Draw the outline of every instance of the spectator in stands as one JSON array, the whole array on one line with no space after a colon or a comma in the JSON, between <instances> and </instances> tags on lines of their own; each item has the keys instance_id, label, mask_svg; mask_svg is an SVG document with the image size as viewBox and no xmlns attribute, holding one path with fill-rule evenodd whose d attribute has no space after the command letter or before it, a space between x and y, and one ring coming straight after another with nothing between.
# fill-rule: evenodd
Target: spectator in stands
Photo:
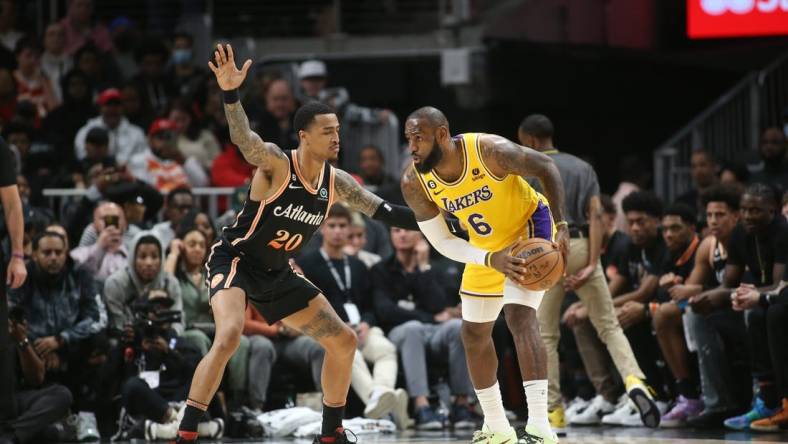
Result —
<instances>
[{"instance_id":1,"label":"spectator in stands","mask_svg":"<svg viewBox=\"0 0 788 444\"><path fill-rule=\"evenodd\" d=\"M65 51L69 54L73 54L87 43L92 43L104 53L112 49L112 42L106 27L99 23L95 24L92 23L93 9L93 0L69 0L66 16L60 22L64 29L66 34Z\"/></svg>"},{"instance_id":2,"label":"spectator in stands","mask_svg":"<svg viewBox=\"0 0 788 444\"><path fill-rule=\"evenodd\" d=\"M210 168L213 161L219 154L221 149L218 141L212 133L202 127L194 112L194 103L187 102L183 100L175 100L172 105L169 114L169 119L176 124L178 134L177 147L181 154L186 157L192 157L196 159L206 171Z\"/></svg>"},{"instance_id":3,"label":"spectator in stands","mask_svg":"<svg viewBox=\"0 0 788 444\"><path fill-rule=\"evenodd\" d=\"M146 102L143 101L139 85L133 82L128 82L121 87L121 99L124 115L128 118L130 122L142 128L148 128L155 118L155 114Z\"/></svg>"},{"instance_id":4,"label":"spectator in stands","mask_svg":"<svg viewBox=\"0 0 788 444\"><path fill-rule=\"evenodd\" d=\"M12 376L16 382L11 386L17 388L14 396L18 413L8 421L0 432L0 444L28 444L42 441L42 434L49 425L65 417L72 403L72 394L65 386L54 384L44 386L46 369L44 361L35 350L28 335L28 325L23 313L16 309L9 317L9 334L15 346L6 348L1 359L14 362L16 370Z\"/></svg>"},{"instance_id":5,"label":"spectator in stands","mask_svg":"<svg viewBox=\"0 0 788 444\"><path fill-rule=\"evenodd\" d=\"M143 438L150 441L176 438L179 413L184 407L175 408L169 402L184 406L194 368L195 357L191 356L190 350L169 322L151 323L141 330L140 347L136 350L136 359L126 366L125 372L131 376L124 382L121 390L123 406L130 415L146 418L140 422L140 426L130 434L127 438ZM165 291L155 290L148 293L146 301L136 303L137 309L146 314L148 319L155 322L164 311L171 309L173 301ZM208 438L220 438L223 434L223 420L218 419L211 421L204 421L199 426L200 436Z\"/></svg>"},{"instance_id":6,"label":"spectator in stands","mask_svg":"<svg viewBox=\"0 0 788 444\"><path fill-rule=\"evenodd\" d=\"M450 389L455 398L455 404L451 407L450 420L456 428L473 427L476 418L467 407L468 396L474 392L467 369L460 331L462 323L458 308L450 304L430 266L429 245L423 238L420 232L391 228L391 238L395 253L372 268L373 301L379 325L387 332L390 340L395 344L402 359L407 389L413 399L416 428L424 430L444 428L445 418L431 408L428 401L429 391L428 363L430 368L437 362L448 363Z\"/></svg>"},{"instance_id":7,"label":"spectator in stands","mask_svg":"<svg viewBox=\"0 0 788 444\"><path fill-rule=\"evenodd\" d=\"M249 374L254 375L249 381L249 402L252 409L260 410L264 407L271 378L274 364L280 360L292 368L309 370L314 387L320 389L321 373L325 350L313 339L297 330L289 328L279 321L273 325L269 324L257 310L251 304L246 307L246 315L243 333L250 340Z\"/></svg>"},{"instance_id":8,"label":"spectator in stands","mask_svg":"<svg viewBox=\"0 0 788 444\"><path fill-rule=\"evenodd\" d=\"M132 80L138 87L139 91L143 92L143 103L158 115L166 111L170 98L175 97L177 93L176 88L165 75L165 70L169 56L169 50L159 38L151 37L140 44L136 52L136 59L141 71Z\"/></svg>"},{"instance_id":9,"label":"spectator in stands","mask_svg":"<svg viewBox=\"0 0 788 444\"><path fill-rule=\"evenodd\" d=\"M187 186L200 187L208 185L207 175L197 159L185 156L178 150L177 141L178 136L176 123L168 119L157 119L151 125L148 131L149 149L130 157L128 166L130 173L136 178L149 184L162 193L168 193L176 188Z\"/></svg>"},{"instance_id":10,"label":"spectator in stands","mask_svg":"<svg viewBox=\"0 0 788 444\"><path fill-rule=\"evenodd\" d=\"M33 172L28 170L28 166L27 161L29 157L34 135L34 131L32 127L21 122L13 121L3 126L2 131L2 136L8 143L12 152L14 152L17 159L17 172L25 174L32 174Z\"/></svg>"},{"instance_id":11,"label":"spectator in stands","mask_svg":"<svg viewBox=\"0 0 788 444\"><path fill-rule=\"evenodd\" d=\"M725 271L725 288L735 289L735 293L729 295L733 310L744 312L748 348L750 352L752 375L759 387L759 394L754 403L751 411L743 415L727 419L725 423L726 427L740 430L747 429L755 422L775 415L780 409L780 395L775 383L774 370L771 360L769 335L767 325L768 303L763 308L759 305L760 293L766 293L776 288L779 278L784 275L788 245L788 226L777 212L778 200L772 187L756 183L747 188L740 202L742 222L733 232L728 247L728 258ZM717 302L716 306L727 306L727 300Z\"/></svg>"},{"instance_id":12,"label":"spectator in stands","mask_svg":"<svg viewBox=\"0 0 788 444\"><path fill-rule=\"evenodd\" d=\"M303 95L309 99L316 100L320 100L320 93L325 88L327 80L327 70L324 62L317 60L308 60L301 64L298 71L298 76L301 86Z\"/></svg>"},{"instance_id":13,"label":"spectator in stands","mask_svg":"<svg viewBox=\"0 0 788 444\"><path fill-rule=\"evenodd\" d=\"M89 86L89 80L85 74L77 70L71 70L62 77L60 84L63 100L62 104L49 113L42 126L42 130L46 132L47 138L53 145L59 159L69 162L73 162L75 158L74 145L75 138L80 128L90 119L97 114Z\"/></svg>"},{"instance_id":14,"label":"spectator in stands","mask_svg":"<svg viewBox=\"0 0 788 444\"><path fill-rule=\"evenodd\" d=\"M137 43L141 37L141 32L137 27L135 23L126 16L119 16L112 20L109 26L109 30L113 43L112 58L120 73L123 81L128 81L138 73L139 68L134 56L134 50Z\"/></svg>"},{"instance_id":15,"label":"spectator in stands","mask_svg":"<svg viewBox=\"0 0 788 444\"><path fill-rule=\"evenodd\" d=\"M190 211L175 225L175 231L176 233L188 227L194 227L198 230L205 236L207 243L207 247L209 248L214 244L217 239L218 235L216 228L209 215L205 212L194 209Z\"/></svg>"},{"instance_id":16,"label":"spectator in stands","mask_svg":"<svg viewBox=\"0 0 788 444\"><path fill-rule=\"evenodd\" d=\"M366 223L361 213L355 211L351 213L351 221L348 236L348 242L344 249L345 254L356 257L369 268L380 262L382 258L377 254L364 250L367 241L366 236Z\"/></svg>"},{"instance_id":17,"label":"spectator in stands","mask_svg":"<svg viewBox=\"0 0 788 444\"><path fill-rule=\"evenodd\" d=\"M649 304L648 309L653 319L653 325L660 348L675 381L678 397L672 409L662 417L661 427L677 427L684 426L689 418L696 416L703 410L698 377L688 358L689 353L685 339L682 317L686 301L681 304L674 303L669 290L690 280L690 274L696 265L695 257L700 241L695 231L696 217L693 209L686 204L678 203L667 208L662 219L662 233L668 252L660 269L662 274L659 280L660 289L657 294L657 301Z\"/></svg>"},{"instance_id":18,"label":"spectator in stands","mask_svg":"<svg viewBox=\"0 0 788 444\"><path fill-rule=\"evenodd\" d=\"M70 255L72 259L92 273L95 279L103 282L112 274L118 270L124 268L128 260L128 246L139 231L136 227L128 229L122 208L117 204L110 202L105 202L95 208L93 224L88 227L82 237L98 236L91 245L80 246L71 251Z\"/></svg>"},{"instance_id":19,"label":"spectator in stands","mask_svg":"<svg viewBox=\"0 0 788 444\"><path fill-rule=\"evenodd\" d=\"M9 0L0 1L0 44L9 51L13 51L18 41L25 35L16 29L16 19L17 15L16 6L16 2Z\"/></svg>"},{"instance_id":20,"label":"spectator in stands","mask_svg":"<svg viewBox=\"0 0 788 444\"><path fill-rule=\"evenodd\" d=\"M93 337L105 328L100 321L98 301L100 297L94 281L88 270L76 267L68 260L67 239L54 231L46 231L33 238L33 260L30 272L31 276L21 288L9 291L9 299L12 305L25 309L29 335L36 351L45 362L47 372L51 380L62 381L68 385L79 377L84 356L89 356L93 343Z\"/></svg>"},{"instance_id":21,"label":"spectator in stands","mask_svg":"<svg viewBox=\"0 0 788 444\"><path fill-rule=\"evenodd\" d=\"M211 177L211 184L215 186L228 187L240 187L248 184L256 168L247 162L237 146L227 142L224 147L223 151L213 160L210 171Z\"/></svg>"},{"instance_id":22,"label":"spectator in stands","mask_svg":"<svg viewBox=\"0 0 788 444\"><path fill-rule=\"evenodd\" d=\"M64 76L73 68L73 60L70 55L65 53L65 31L60 23L52 23L47 26L44 37L44 51L41 57L41 70L51 83L53 93L58 102L63 103L63 91L61 87Z\"/></svg>"},{"instance_id":23,"label":"spectator in stands","mask_svg":"<svg viewBox=\"0 0 788 444\"><path fill-rule=\"evenodd\" d=\"M164 214L165 220L155 225L152 230L155 235L159 238L163 245L169 245L176 235L175 230L178 225L184 218L187 214L195 208L195 199L191 191L188 187L179 187L169 192L166 196Z\"/></svg>"},{"instance_id":24,"label":"spectator in stands","mask_svg":"<svg viewBox=\"0 0 788 444\"><path fill-rule=\"evenodd\" d=\"M676 202L680 202L685 204L692 208L699 216L701 226L705 225L705 210L702 206L701 198L700 197L704 190L715 184L718 180L717 175L717 171L718 165L712 154L708 150L699 149L692 152L690 163L693 186L689 191L676 198Z\"/></svg>"},{"instance_id":25,"label":"spectator in stands","mask_svg":"<svg viewBox=\"0 0 788 444\"><path fill-rule=\"evenodd\" d=\"M171 69L167 74L170 83L176 86L178 96L190 102L199 98L205 94L206 71L202 67L195 64L194 61L193 50L194 40L191 34L183 32L177 32L173 38L173 48L171 60L172 64Z\"/></svg>"},{"instance_id":26,"label":"spectator in stands","mask_svg":"<svg viewBox=\"0 0 788 444\"><path fill-rule=\"evenodd\" d=\"M374 193L391 202L404 202L402 196L399 185L399 181L387 174L384 168L385 164L385 160L382 151L376 145L367 145L361 149L359 156L359 161L360 175L364 182L364 186Z\"/></svg>"},{"instance_id":27,"label":"spectator in stands","mask_svg":"<svg viewBox=\"0 0 788 444\"><path fill-rule=\"evenodd\" d=\"M84 159L86 155L85 140L88 131L94 127L101 127L109 131L109 154L114 157L119 165L124 165L135 155L145 152L147 144L142 129L130 123L123 113L121 105L121 96L120 91L114 88L110 88L101 92L96 102L100 109L100 115L87 121L79 130L74 141L75 154L78 160Z\"/></svg>"},{"instance_id":28,"label":"spectator in stands","mask_svg":"<svg viewBox=\"0 0 788 444\"><path fill-rule=\"evenodd\" d=\"M103 55L96 46L91 43L87 43L76 51L73 56L75 69L82 71L90 79L91 91L94 96L105 89L114 88L117 84L119 76L115 67L111 64L111 60L105 59Z\"/></svg>"},{"instance_id":29,"label":"spectator in stands","mask_svg":"<svg viewBox=\"0 0 788 444\"><path fill-rule=\"evenodd\" d=\"M125 268L115 272L105 281L104 295L109 313L109 320L110 332L115 335L122 334L128 342L133 342L135 334L132 326L134 318L132 303L139 300L146 300L146 295L152 290L164 290L174 302L170 310L182 311L183 307L179 283L175 277L163 270L162 247L159 239L149 231L144 231L139 233L132 244L128 262ZM172 323L172 327L179 335L183 333L183 323Z\"/></svg>"},{"instance_id":30,"label":"spectator in stands","mask_svg":"<svg viewBox=\"0 0 788 444\"><path fill-rule=\"evenodd\" d=\"M699 414L686 420L687 425L695 427L720 427L724 419L737 410L736 386L732 373L733 362L746 360L746 353L736 353L745 348L743 316L729 309L717 309L715 313L709 313L703 301L718 300L723 307L729 299L731 290L724 287L725 271L727 259L727 245L731 235L739 220L740 191L732 185L715 185L701 195L706 207L709 235L702 241L695 258L695 264L689 278L682 284L675 285L669 289L672 300L679 306L689 303L692 308L684 311L685 326L689 337L694 340L694 348L687 344L681 353L682 344L677 342L679 350L671 354L665 353L672 369L675 365L689 369L692 365L688 352L696 348L700 373L704 410ZM714 323L724 326L724 335L717 333ZM739 387L748 387L740 382Z\"/></svg>"},{"instance_id":31,"label":"spectator in stands","mask_svg":"<svg viewBox=\"0 0 788 444\"><path fill-rule=\"evenodd\" d=\"M85 139L85 145L86 157L79 162L78 172L82 177L75 181L84 185L80 188L85 188L86 178L93 167L99 165L102 167L110 167L115 166L115 161L109 154L109 133L106 129L99 127L93 127L88 132Z\"/></svg>"},{"instance_id":32,"label":"spectator in stands","mask_svg":"<svg viewBox=\"0 0 788 444\"><path fill-rule=\"evenodd\" d=\"M617 208L609 195L604 194L600 194L600 201L602 205L602 222L604 229L600 256L600 260L608 282L612 280L615 275L619 273L618 266L620 259L624 257L628 247L629 239L628 235L617 229L615 223L617 212Z\"/></svg>"},{"instance_id":33,"label":"spectator in stands","mask_svg":"<svg viewBox=\"0 0 788 444\"><path fill-rule=\"evenodd\" d=\"M406 426L408 417L401 418L399 414L407 410L408 397L406 392L394 390L397 377L397 359L396 348L376 325L372 302L369 298L371 287L366 265L358 259L345 254L344 249L347 244L351 217L350 211L339 203L331 207L321 228L322 244L321 249L299 257L298 263L307 278L319 287L341 319L357 332L359 345L354 358L351 385L365 406L364 415L369 418L380 419L394 412L400 426ZM373 374L369 370L368 363L373 365Z\"/></svg>"},{"instance_id":34,"label":"spectator in stands","mask_svg":"<svg viewBox=\"0 0 788 444\"><path fill-rule=\"evenodd\" d=\"M751 169L753 173L750 179L750 183L762 183L778 188L780 193L788 191L788 158L786 154L788 151L788 138L779 127L769 127L762 133L759 148L759 153L761 157L761 163Z\"/></svg>"},{"instance_id":35,"label":"spectator in stands","mask_svg":"<svg viewBox=\"0 0 788 444\"><path fill-rule=\"evenodd\" d=\"M254 130L265 137L269 141L276 144L284 150L297 148L299 141L298 136L292 126L292 119L298 104L294 97L292 88L287 80L279 78L270 81L263 92L264 96L262 99L264 104L260 106L259 99L247 105L249 119Z\"/></svg>"},{"instance_id":36,"label":"spectator in stands","mask_svg":"<svg viewBox=\"0 0 788 444\"><path fill-rule=\"evenodd\" d=\"M41 47L34 39L26 37L18 41L14 51L17 62L17 68L14 72L17 90L17 102L27 101L32 103L36 109L38 118L43 119L47 113L59 105L59 101L55 93L51 82L41 70Z\"/></svg>"},{"instance_id":37,"label":"spectator in stands","mask_svg":"<svg viewBox=\"0 0 788 444\"><path fill-rule=\"evenodd\" d=\"M17 104L16 95L16 84L12 72L8 69L4 68L0 68L0 124L4 125L12 120L16 113Z\"/></svg>"},{"instance_id":38,"label":"spectator in stands","mask_svg":"<svg viewBox=\"0 0 788 444\"><path fill-rule=\"evenodd\" d=\"M646 170L641 161L637 155L629 155L622 158L619 164L619 176L621 180L616 191L612 196L613 201L616 205L618 209L618 214L616 220L616 228L628 234L628 224L622 208L622 200L631 193L646 188L651 176Z\"/></svg>"}]
</instances>

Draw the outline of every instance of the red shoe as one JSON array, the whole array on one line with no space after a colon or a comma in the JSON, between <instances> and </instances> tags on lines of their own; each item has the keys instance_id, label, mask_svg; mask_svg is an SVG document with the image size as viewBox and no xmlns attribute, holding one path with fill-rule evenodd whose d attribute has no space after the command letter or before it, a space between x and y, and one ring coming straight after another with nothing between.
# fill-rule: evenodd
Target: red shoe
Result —
<instances>
[{"instance_id":1,"label":"red shoe","mask_svg":"<svg viewBox=\"0 0 788 444\"><path fill-rule=\"evenodd\" d=\"M347 430L342 427L338 427L332 436L315 436L313 444L354 444L357 442L357 438L355 434L351 431ZM348 435L348 434L352 436L352 441Z\"/></svg>"}]
</instances>

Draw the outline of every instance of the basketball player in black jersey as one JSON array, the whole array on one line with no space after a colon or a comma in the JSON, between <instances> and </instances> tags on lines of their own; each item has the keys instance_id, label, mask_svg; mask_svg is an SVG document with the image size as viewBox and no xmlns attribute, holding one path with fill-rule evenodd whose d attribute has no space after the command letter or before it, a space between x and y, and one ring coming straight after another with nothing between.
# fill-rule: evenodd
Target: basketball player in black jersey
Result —
<instances>
[{"instance_id":1,"label":"basketball player in black jersey","mask_svg":"<svg viewBox=\"0 0 788 444\"><path fill-rule=\"evenodd\" d=\"M248 59L240 70L236 67L232 47L219 44L215 53L215 64L208 62L224 95L225 109L232 142L239 147L247 161L257 167L251 183L245 205L232 226L225 227L219 241L213 245L206 267L216 328L215 338L211 349L197 366L176 443L193 442L197 437L197 424L218 387L226 364L238 346L243 327L246 303L252 303L271 324L281 320L286 327L298 330L318 341L326 350L322 369L323 419L321 436L315 438L315 442L348 443L341 421L350 383L352 363L357 343L356 333L340 319L317 287L290 268L289 261L310 238L325 218L332 203L342 200L352 208L388 224L412 230L418 229L413 213L406 207L392 205L362 188L347 172L331 167L327 161L337 158L339 150L339 124L336 114L323 103L313 102L302 106L294 115L294 127L298 132L300 143L298 149L284 152L274 144L265 142L250 127L237 93L252 63Z\"/></svg>"}]
</instances>

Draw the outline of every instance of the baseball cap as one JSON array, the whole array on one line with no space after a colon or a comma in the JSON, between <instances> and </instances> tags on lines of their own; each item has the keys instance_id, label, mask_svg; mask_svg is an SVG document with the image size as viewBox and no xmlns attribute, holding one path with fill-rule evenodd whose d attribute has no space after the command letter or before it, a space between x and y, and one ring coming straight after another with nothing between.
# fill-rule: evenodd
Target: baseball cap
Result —
<instances>
[{"instance_id":1,"label":"baseball cap","mask_svg":"<svg viewBox=\"0 0 788 444\"><path fill-rule=\"evenodd\" d=\"M111 101L121 101L121 94L119 90L115 88L110 88L101 92L97 100L98 105L102 106L106 104Z\"/></svg>"},{"instance_id":2,"label":"baseball cap","mask_svg":"<svg viewBox=\"0 0 788 444\"><path fill-rule=\"evenodd\" d=\"M150 126L148 131L148 135L152 136L164 131L173 131L173 132L177 130L177 126L175 122L171 120L163 118L159 118L154 121Z\"/></svg>"},{"instance_id":3,"label":"baseball cap","mask_svg":"<svg viewBox=\"0 0 788 444\"><path fill-rule=\"evenodd\" d=\"M301 63L298 73L298 78L301 79L312 77L327 77L327 72L326 65L322 61L316 60L309 60Z\"/></svg>"}]
</instances>

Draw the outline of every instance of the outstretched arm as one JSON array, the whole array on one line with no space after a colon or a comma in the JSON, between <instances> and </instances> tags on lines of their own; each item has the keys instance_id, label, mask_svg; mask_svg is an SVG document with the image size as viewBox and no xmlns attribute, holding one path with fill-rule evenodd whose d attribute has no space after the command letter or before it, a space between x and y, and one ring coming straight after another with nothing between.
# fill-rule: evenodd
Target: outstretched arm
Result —
<instances>
[{"instance_id":1,"label":"outstretched arm","mask_svg":"<svg viewBox=\"0 0 788 444\"><path fill-rule=\"evenodd\" d=\"M419 230L412 210L407 207L390 203L362 187L351 175L341 169L335 169L335 182L334 186L339 200L344 202L353 209L382 222L390 226L394 226L410 230Z\"/></svg>"},{"instance_id":2,"label":"outstretched arm","mask_svg":"<svg viewBox=\"0 0 788 444\"><path fill-rule=\"evenodd\" d=\"M240 70L236 67L232 48L228 43L225 48L220 43L214 53L216 65L209 61L209 67L216 77L217 82L224 93L225 111L232 143L238 146L247 161L251 164L264 168L269 165L276 159L284 159L285 157L279 147L272 143L265 143L259 135L251 130L249 122L241 104L237 90L245 78L252 61L247 59Z\"/></svg>"},{"instance_id":3,"label":"outstretched arm","mask_svg":"<svg viewBox=\"0 0 788 444\"><path fill-rule=\"evenodd\" d=\"M501 136L487 134L482 136L481 144L483 158L499 177L503 177L509 174L515 174L525 177L538 177L549 203L552 216L557 224L558 233L556 240L563 252L566 261L568 254L568 228L564 220L564 189L560 174L553 160L548 156L530 148L519 145Z\"/></svg>"}]
</instances>

